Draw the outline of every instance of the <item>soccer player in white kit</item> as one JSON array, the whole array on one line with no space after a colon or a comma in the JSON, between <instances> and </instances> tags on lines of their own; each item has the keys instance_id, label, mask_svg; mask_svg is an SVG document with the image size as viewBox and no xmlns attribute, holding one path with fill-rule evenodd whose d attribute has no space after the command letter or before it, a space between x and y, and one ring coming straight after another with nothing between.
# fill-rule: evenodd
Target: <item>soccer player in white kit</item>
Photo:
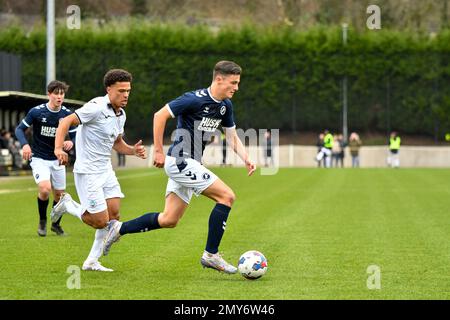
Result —
<instances>
[{"instance_id":1,"label":"soccer player in white kit","mask_svg":"<svg viewBox=\"0 0 450 320\"><path fill-rule=\"evenodd\" d=\"M193 195L203 195L216 202L209 217L208 234L205 249L200 260L201 265L206 268L211 268L229 274L237 273L237 268L225 261L219 253L219 246L225 230L228 217L235 199L235 195L231 188L212 172L201 164L201 159L207 142L220 124L225 130L227 143L232 149L244 162L249 176L253 174L257 166L251 161L242 143L236 132L231 99L237 90L240 81L241 67L232 61L219 61L214 67L212 83L210 87L189 92L168 103L154 115L154 165L159 168L164 168L169 179L166 189L166 198L164 211L149 213L130 221L122 222L111 220L107 238L106 236L103 255L108 254L112 244L118 241L125 234L149 231L161 228L171 228L175 227L187 208ZM163 152L163 135L166 123L169 119L177 117L177 134L174 142L165 156Z\"/></svg>"},{"instance_id":2,"label":"soccer player in white kit","mask_svg":"<svg viewBox=\"0 0 450 320\"><path fill-rule=\"evenodd\" d=\"M96 229L95 239L88 257L83 264L82 269L94 271L114 271L101 265L99 259L102 254L104 237L107 233L107 226L110 219L119 220L120 199L124 197L111 163L111 153L113 149L122 154L133 155L145 159L146 152L141 140L133 146L127 144L122 138L126 116L123 108L127 105L131 87L132 76L129 72L119 69L114 69L107 72L104 77L104 85L108 94L93 99L61 121L56 132L55 146L54 153L62 165L68 161L68 155L63 149L63 138L70 126L79 125L76 138L76 147L77 155L74 167L74 176L77 193L81 204L74 202L69 194L65 193L52 211L51 215L52 221L58 219L66 212L76 217Z\"/></svg>"}]
</instances>

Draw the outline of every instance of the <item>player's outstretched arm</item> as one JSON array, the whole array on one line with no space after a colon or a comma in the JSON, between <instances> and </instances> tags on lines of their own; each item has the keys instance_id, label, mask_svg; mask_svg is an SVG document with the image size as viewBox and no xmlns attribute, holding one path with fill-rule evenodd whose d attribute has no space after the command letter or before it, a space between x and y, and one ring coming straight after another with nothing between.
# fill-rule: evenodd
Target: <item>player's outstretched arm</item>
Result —
<instances>
[{"instance_id":1,"label":"player's outstretched arm","mask_svg":"<svg viewBox=\"0 0 450 320\"><path fill-rule=\"evenodd\" d=\"M64 145L64 141L70 127L72 126L76 126L80 124L79 120L76 114L74 113L62 119L59 123L58 127L56 131L55 140L55 146L54 153L57 158L62 166L68 162L68 155L63 149Z\"/></svg>"},{"instance_id":2,"label":"player's outstretched arm","mask_svg":"<svg viewBox=\"0 0 450 320\"><path fill-rule=\"evenodd\" d=\"M163 138L165 127L167 120L172 117L168 109L166 105L154 114L153 128L154 142L153 160L153 165L159 168L163 168L165 161L165 157L163 149Z\"/></svg>"},{"instance_id":3,"label":"player's outstretched arm","mask_svg":"<svg viewBox=\"0 0 450 320\"><path fill-rule=\"evenodd\" d=\"M142 144L142 140L140 140L133 146L127 144L123 139L122 135L119 135L115 142L113 146L113 149L117 151L119 153L127 155L134 155L142 159L146 159L146 150L144 146Z\"/></svg>"},{"instance_id":4,"label":"player's outstretched arm","mask_svg":"<svg viewBox=\"0 0 450 320\"><path fill-rule=\"evenodd\" d=\"M232 149L244 162L246 166L248 172L248 176L250 176L255 172L256 168L256 164L255 164L250 160L248 155L242 142L237 134L236 129L234 128L224 128L226 136L226 140L228 144Z\"/></svg>"}]
</instances>

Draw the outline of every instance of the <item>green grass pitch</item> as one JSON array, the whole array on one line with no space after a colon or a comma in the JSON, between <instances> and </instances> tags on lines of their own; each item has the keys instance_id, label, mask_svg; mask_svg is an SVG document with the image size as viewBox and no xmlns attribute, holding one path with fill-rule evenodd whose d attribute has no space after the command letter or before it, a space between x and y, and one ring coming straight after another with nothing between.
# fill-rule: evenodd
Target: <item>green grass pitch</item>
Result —
<instances>
[{"instance_id":1,"label":"green grass pitch","mask_svg":"<svg viewBox=\"0 0 450 320\"><path fill-rule=\"evenodd\" d=\"M48 230L47 238L39 238L36 233L38 221L35 184L31 177L14 179L0 179L0 259L0 299L277 299L288 300L307 299L450 299L450 171L445 169L330 169L280 169L277 175L247 177L244 168L214 168L214 172L233 188L237 196L220 249L225 259L236 264L241 253L252 249L262 251L268 259L269 269L264 277L255 281L246 280L239 275L227 275L201 268L199 261L206 241L208 218L214 203L205 197L194 198L177 228L124 236L112 249L110 255L101 259L104 265L114 269L112 273L80 272L80 289L69 289L67 285L73 274L66 272L71 265L80 267L89 252L95 231L71 216L63 216L62 225L69 236L58 237ZM163 171L154 169L117 171L125 197L121 206L121 220L129 220L144 213L162 210L167 179ZM72 175L68 174L68 191L77 199ZM368 267L373 265L378 267L377 283ZM374 290L369 284L379 284Z\"/></svg>"}]
</instances>

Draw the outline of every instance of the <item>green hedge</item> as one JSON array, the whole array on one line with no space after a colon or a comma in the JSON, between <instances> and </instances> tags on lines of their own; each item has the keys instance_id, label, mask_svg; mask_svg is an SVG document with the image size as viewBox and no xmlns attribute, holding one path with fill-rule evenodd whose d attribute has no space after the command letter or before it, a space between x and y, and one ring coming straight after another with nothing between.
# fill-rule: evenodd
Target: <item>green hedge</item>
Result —
<instances>
[{"instance_id":1,"label":"green hedge","mask_svg":"<svg viewBox=\"0 0 450 320\"><path fill-rule=\"evenodd\" d=\"M401 33L387 30L359 33L349 30L347 47L342 46L341 29L336 27L320 27L302 32L286 29L260 29L250 26L237 30L224 29L216 33L202 27L149 25L143 26L133 24L126 27L110 26L99 29L84 27L79 30L69 30L62 26L57 27L57 78L65 81L71 85L68 98L87 100L103 94L102 77L109 68L120 67L131 71L134 77L132 94L127 111L127 135L133 138L142 137L147 140L151 137L153 113L169 101L186 91L208 86L211 80L211 70L216 61L225 59L234 60L243 67L240 90L233 99L238 126L244 128L279 128L286 132L329 129L340 132L342 120L342 78L348 76L349 130L386 132L393 129L406 133L432 135L441 138L446 131L450 131L450 96L449 75L450 31L442 32L433 39L424 34ZM37 30L26 35L20 28L12 28L0 31L0 50L20 54L23 62L23 86L25 91L41 93L45 82L45 30ZM174 128L174 121L169 127Z\"/></svg>"}]
</instances>

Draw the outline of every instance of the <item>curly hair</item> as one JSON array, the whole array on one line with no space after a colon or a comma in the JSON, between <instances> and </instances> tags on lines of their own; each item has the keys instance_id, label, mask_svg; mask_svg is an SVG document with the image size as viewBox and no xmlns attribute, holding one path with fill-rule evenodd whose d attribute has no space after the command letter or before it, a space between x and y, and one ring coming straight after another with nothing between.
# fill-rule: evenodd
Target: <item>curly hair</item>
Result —
<instances>
[{"instance_id":1,"label":"curly hair","mask_svg":"<svg viewBox=\"0 0 450 320\"><path fill-rule=\"evenodd\" d=\"M116 83L117 82L131 82L132 80L132 75L128 71L121 69L112 69L107 72L104 77L104 84L105 88L110 86Z\"/></svg>"}]
</instances>

